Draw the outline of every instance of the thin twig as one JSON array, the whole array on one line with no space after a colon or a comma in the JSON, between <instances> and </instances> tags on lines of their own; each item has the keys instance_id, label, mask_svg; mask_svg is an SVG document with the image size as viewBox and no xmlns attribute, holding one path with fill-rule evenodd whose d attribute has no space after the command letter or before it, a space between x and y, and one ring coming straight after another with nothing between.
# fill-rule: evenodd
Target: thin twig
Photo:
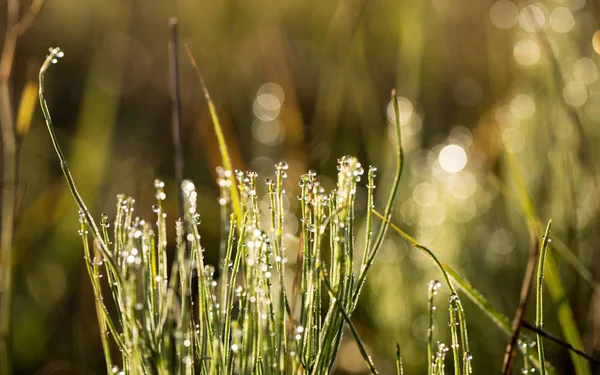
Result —
<instances>
[{"instance_id":1,"label":"thin twig","mask_svg":"<svg viewBox=\"0 0 600 375\"><path fill-rule=\"evenodd\" d=\"M522 324L523 328L525 328L548 339L553 342L586 359L591 363L597 366L600 366L600 360L572 346L572 345L565 341L544 330L539 328L532 324L524 320L523 319Z\"/></svg>"},{"instance_id":2,"label":"thin twig","mask_svg":"<svg viewBox=\"0 0 600 375\"><path fill-rule=\"evenodd\" d=\"M3 168L2 213L0 248L0 291L1 295L0 304L0 374L8 374L10 370L8 340L10 325L12 278L12 247L14 227L14 215L16 187L16 145L13 112L9 83L9 79L14 57L14 53L17 37L15 26L18 21L19 5L19 0L7 0L7 28L0 63L0 122L2 134Z\"/></svg>"},{"instance_id":3,"label":"thin twig","mask_svg":"<svg viewBox=\"0 0 600 375\"><path fill-rule=\"evenodd\" d=\"M172 131L174 156L175 172L175 178L177 182L179 205L179 216L184 219L184 202L183 193L181 189L181 185L183 181L184 169L182 138L181 109L180 86L178 66L178 19L174 17L169 20L170 35L169 46L169 65L171 88L170 86Z\"/></svg>"},{"instance_id":4,"label":"thin twig","mask_svg":"<svg viewBox=\"0 0 600 375\"><path fill-rule=\"evenodd\" d=\"M37 17L43 6L46 0L34 0L27 11L21 19L16 25L18 36L23 35L31 26Z\"/></svg>"},{"instance_id":5,"label":"thin twig","mask_svg":"<svg viewBox=\"0 0 600 375\"><path fill-rule=\"evenodd\" d=\"M519 304L512 323L510 338L506 348L503 364L503 375L511 375L517 351L517 343L519 336L521 327L521 323L524 317L530 292L537 259L539 255L537 238L533 232L533 241L528 260L520 294Z\"/></svg>"}]
</instances>

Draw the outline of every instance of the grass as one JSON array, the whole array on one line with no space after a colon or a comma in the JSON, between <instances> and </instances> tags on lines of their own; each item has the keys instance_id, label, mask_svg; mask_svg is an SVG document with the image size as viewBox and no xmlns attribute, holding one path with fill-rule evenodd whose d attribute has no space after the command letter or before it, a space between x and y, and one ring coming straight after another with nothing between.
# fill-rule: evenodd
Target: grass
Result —
<instances>
[{"instance_id":1,"label":"grass","mask_svg":"<svg viewBox=\"0 0 600 375\"><path fill-rule=\"evenodd\" d=\"M40 102L63 172L80 210L81 231L86 263L92 283L108 371L136 374L155 373L296 373L300 368L311 373L328 373L333 366L345 326L349 327L372 374L378 373L350 318L368 270L388 228L384 225L360 266L360 273L354 273L354 206L357 184L365 171L355 157L345 157L339 160L338 189L326 193L312 172L302 176L303 242L300 306L299 315L289 310L284 276L286 259L283 242L283 182L286 178L287 163L277 164L275 180L267 182L272 203L270 228L261 224L257 199L257 174L236 171L236 188L240 197L241 226L235 212L230 213L228 237L224 239L227 253L222 263L219 283L214 277L216 269L204 263L198 228L199 220L196 203L197 194L192 181L184 180L182 184L185 217L177 219L174 262L167 266L166 214L163 209L164 183L155 181L157 203L152 209L157 215L156 231L142 219L134 216L135 199L118 196L116 217L111 234L109 221L103 216L100 231L78 192L61 149L57 142L49 111L44 98L44 76L47 68L63 54L58 48L51 50L40 71ZM113 358L111 348L114 344L119 349L120 361ZM322 284L329 296L329 303L320 299ZM397 182L388 202L388 213L393 205ZM374 171L372 167L368 173L369 185L373 187ZM226 205L230 200L224 193L220 200ZM109 292L112 298L110 303L103 298ZM109 314L108 309L116 309L116 317Z\"/></svg>"},{"instance_id":2,"label":"grass","mask_svg":"<svg viewBox=\"0 0 600 375\"><path fill-rule=\"evenodd\" d=\"M446 353L452 350L452 369L456 375L471 375L473 358L469 344L466 313L458 293L457 286L509 336L511 332L509 320L496 309L472 286L454 270L440 261L433 251L422 245L390 221L404 163L400 129L400 112L394 92L392 96L396 118L396 172L383 214L373 210L376 167L369 167L367 174L366 224L362 254L358 252L355 210L357 188L365 171L358 159L349 156L339 159L337 188L328 192L321 185L313 170L300 177L301 223L299 249L287 249L299 253L300 264L292 284L286 282L285 273L293 271L286 264L286 250L284 243L284 186L288 167L285 161L276 165L274 180L265 180L270 202L270 223L261 222L257 193L259 176L253 172L223 170L219 179L223 232L218 278L214 267L205 263L199 229L200 221L195 184L188 180L181 181L184 215L176 220L176 237L171 244L167 238L164 182L156 180L155 226L134 215L135 199L121 195L117 199L117 213L113 224L103 215L98 227L78 191L64 155L57 141L49 110L44 97L44 77L47 70L63 53L57 48L52 48L40 71L40 102L50 135L64 175L79 209L85 263L92 284L107 372L128 374L169 373L194 374L231 374L244 373L267 374L325 374L333 370L346 326L354 340L369 372L379 374L373 358L351 319L356 308L369 271L390 227L415 248L427 254L438 268L450 293L448 306L451 346L439 341L434 355L433 332L434 297L441 284L435 280L428 285L428 305L427 360L429 374L445 374ZM554 372L543 356L542 336L537 334L538 357L531 356L527 338L522 334L519 340L526 370L532 364L544 374ZM549 240L549 225L542 244L538 275L537 328L542 329L541 297L544 261ZM203 85L217 134L220 128L208 91ZM382 220L377 236L372 238L373 214ZM218 138L224 162L229 159L223 134ZM403 373L400 348L396 345L396 373ZM534 222L533 210L525 203L529 221ZM578 374L586 374L577 364ZM172 248L172 263L167 262ZM554 282L561 283L553 273Z\"/></svg>"},{"instance_id":3,"label":"grass","mask_svg":"<svg viewBox=\"0 0 600 375\"><path fill-rule=\"evenodd\" d=\"M546 228L543 238L540 251L540 255L538 264L537 283L536 308L536 325L538 329L543 329L543 289L544 269L548 245L550 241L550 235L551 221L549 221ZM537 340L538 356L541 365L540 372L542 375L546 375L545 366L545 358L542 335L537 334Z\"/></svg>"}]
</instances>

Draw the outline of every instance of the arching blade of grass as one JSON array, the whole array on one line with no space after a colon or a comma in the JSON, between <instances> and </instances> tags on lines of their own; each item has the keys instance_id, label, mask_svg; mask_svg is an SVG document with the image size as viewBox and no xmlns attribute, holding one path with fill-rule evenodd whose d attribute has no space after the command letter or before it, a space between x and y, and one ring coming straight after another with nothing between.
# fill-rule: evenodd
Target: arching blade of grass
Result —
<instances>
[{"instance_id":1,"label":"arching blade of grass","mask_svg":"<svg viewBox=\"0 0 600 375\"><path fill-rule=\"evenodd\" d=\"M184 45L189 59L196 72L198 79L200 83L206 99L217 139L222 159L223 165L226 171L231 172L227 177L230 181L230 194L233 212L235 213L238 221L238 225L241 225L243 217L240 204L240 198L233 179L233 168L225 139L215 107L203 77L191 52L188 46Z\"/></svg>"},{"instance_id":2,"label":"arching blade of grass","mask_svg":"<svg viewBox=\"0 0 600 375\"><path fill-rule=\"evenodd\" d=\"M549 235L551 224L551 219L547 225L542 241L538 265L537 280L536 312L536 324L537 328L542 329L543 327L543 290L544 268L548 244L550 242ZM538 357L540 361L541 367L540 371L542 375L545 375L545 357L543 345L543 340L541 335L537 333L537 343Z\"/></svg>"},{"instance_id":3,"label":"arching blade of grass","mask_svg":"<svg viewBox=\"0 0 600 375\"><path fill-rule=\"evenodd\" d=\"M384 217L389 219L383 221L373 245L367 247L368 251L368 256L364 258L353 295L353 301L352 311L358 302L358 298L366 280L367 273L383 242L384 238L389 226L389 221L395 201L400 180L402 174L404 161L401 134L401 115L395 89L391 93L391 98L393 105L396 118L395 121L396 147L396 173L393 182L392 187L384 213Z\"/></svg>"},{"instance_id":4,"label":"arching blade of grass","mask_svg":"<svg viewBox=\"0 0 600 375\"><path fill-rule=\"evenodd\" d=\"M560 278L558 267L552 253L547 253L545 264L546 283L557 312L558 320L566 340L571 345L579 350L583 349L583 343L570 306L566 303L567 299L565 290ZM522 175L515 159L512 154L505 152L508 169L516 183L519 193L521 204L528 223L537 236L541 236L543 229L529 195L526 189ZM570 355L577 375L591 375L589 366L585 359L570 351Z\"/></svg>"},{"instance_id":5,"label":"arching blade of grass","mask_svg":"<svg viewBox=\"0 0 600 375\"><path fill-rule=\"evenodd\" d=\"M455 289L449 278L453 279L457 284L474 303L506 334L510 336L511 330L509 319L498 311L469 283L460 276L457 272L447 265L440 262L432 251L422 245L415 239L391 222L390 227L414 247L425 252L429 256L433 259L443 276L446 283L452 292L455 293ZM547 361L546 364L546 374L554 374L554 370ZM387 220L378 212L373 209L373 213L382 220ZM539 369L540 364L538 360L535 359L531 362Z\"/></svg>"},{"instance_id":6,"label":"arching blade of grass","mask_svg":"<svg viewBox=\"0 0 600 375\"><path fill-rule=\"evenodd\" d=\"M44 82L45 74L50 65L56 63L57 59L63 56L63 52L58 48L52 48L41 68L39 74L39 98L41 107L54 148L60 161L61 167L69 188L76 202L79 209L82 213L92 232L94 239L98 241L100 250L110 271L114 273L115 280L118 284L122 284L122 280L108 248L91 214L85 204L77 189L66 159L58 143L53 124L44 94Z\"/></svg>"},{"instance_id":7,"label":"arching blade of grass","mask_svg":"<svg viewBox=\"0 0 600 375\"><path fill-rule=\"evenodd\" d=\"M446 270L446 266L442 264L432 251L419 243L413 238L392 223L375 210L372 210L374 214L384 221L387 221L389 226L401 235L401 236L415 247L423 251L435 262L442 274L447 285L451 292L451 295L454 296L458 313L458 322L462 346L461 347L463 351L464 365L465 369L470 372L471 367L469 363L472 358L469 347L468 337L466 327L466 319L465 312L456 290Z\"/></svg>"}]
</instances>

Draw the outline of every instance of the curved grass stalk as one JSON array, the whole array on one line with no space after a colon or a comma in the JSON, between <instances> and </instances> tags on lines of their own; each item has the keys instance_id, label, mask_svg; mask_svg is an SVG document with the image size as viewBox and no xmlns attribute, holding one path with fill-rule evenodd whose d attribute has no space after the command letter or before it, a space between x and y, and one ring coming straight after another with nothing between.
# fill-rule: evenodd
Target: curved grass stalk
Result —
<instances>
[{"instance_id":1,"label":"curved grass stalk","mask_svg":"<svg viewBox=\"0 0 600 375\"><path fill-rule=\"evenodd\" d=\"M549 235L552 221L550 220L547 225L542 241L538 266L537 281L536 315L536 324L537 328L542 329L543 327L543 288L544 270L547 248L550 241ZM544 363L545 365L545 357L542 337L538 332L537 337L537 346L538 356L541 366L540 371L541 375L545 375L546 373Z\"/></svg>"},{"instance_id":2,"label":"curved grass stalk","mask_svg":"<svg viewBox=\"0 0 600 375\"><path fill-rule=\"evenodd\" d=\"M234 171L228 149L224 134L221 127L217 112L203 77L190 49L187 45L184 45L189 59L196 73L206 99L217 139L220 153L225 170L232 172L225 177L231 182L230 189L230 194L233 211L236 214L238 226L242 224L243 217L240 197L232 177Z\"/></svg>"},{"instance_id":3,"label":"curved grass stalk","mask_svg":"<svg viewBox=\"0 0 600 375\"><path fill-rule=\"evenodd\" d=\"M75 200L78 207L92 231L93 238L99 242L99 249L108 267L119 286L123 283L115 263L112 258L109 250L93 218L85 204L77 189L66 159L58 142L49 110L45 99L44 90L45 74L51 64L56 63L58 58L64 55L60 48L51 48L50 52L39 71L39 101L54 148L60 161L61 169L64 175L71 193Z\"/></svg>"},{"instance_id":4,"label":"curved grass stalk","mask_svg":"<svg viewBox=\"0 0 600 375\"><path fill-rule=\"evenodd\" d=\"M455 289L450 280L451 277L472 301L489 317L504 332L509 336L511 332L509 319L496 310L479 292L459 275L455 270L439 261L433 252L420 244L416 240L394 224L390 222L390 227L414 247L427 253L435 262L444 277L445 282L453 293L456 293ZM464 311L461 312L463 304L459 303L459 324L462 318L464 323ZM555 374L552 368L546 361L546 374ZM372 212L382 220L387 220L378 212L375 210ZM532 361L535 367L540 368L540 362L536 359ZM469 355L468 342L465 348L465 355Z\"/></svg>"},{"instance_id":5,"label":"curved grass stalk","mask_svg":"<svg viewBox=\"0 0 600 375\"><path fill-rule=\"evenodd\" d=\"M362 264L359 276L352 297L353 303L350 310L351 312L356 306L362 289L366 280L367 273L373 262L382 244L386 233L389 227L392 211L395 201L400 180L402 173L404 160L403 155L401 132L400 111L396 95L396 91L392 89L391 98L393 105L396 118L395 124L396 142L396 171L391 190L386 207L384 211L384 217L387 218L383 222L373 245L370 249L366 261Z\"/></svg>"}]
</instances>

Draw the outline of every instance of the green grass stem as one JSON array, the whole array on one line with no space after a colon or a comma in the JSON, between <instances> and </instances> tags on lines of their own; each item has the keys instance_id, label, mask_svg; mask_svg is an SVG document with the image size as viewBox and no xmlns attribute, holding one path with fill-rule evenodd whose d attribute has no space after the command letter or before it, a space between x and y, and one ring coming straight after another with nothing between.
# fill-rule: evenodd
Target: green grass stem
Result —
<instances>
[{"instance_id":1,"label":"green grass stem","mask_svg":"<svg viewBox=\"0 0 600 375\"><path fill-rule=\"evenodd\" d=\"M536 310L536 327L543 330L543 291L544 269L548 245L550 241L550 237L551 219L547 225L541 244L539 260L538 264L537 281ZM545 368L545 357L543 343L543 339L541 335L537 333L537 344L538 356L541 365L540 372L542 375L546 375Z\"/></svg>"}]
</instances>

